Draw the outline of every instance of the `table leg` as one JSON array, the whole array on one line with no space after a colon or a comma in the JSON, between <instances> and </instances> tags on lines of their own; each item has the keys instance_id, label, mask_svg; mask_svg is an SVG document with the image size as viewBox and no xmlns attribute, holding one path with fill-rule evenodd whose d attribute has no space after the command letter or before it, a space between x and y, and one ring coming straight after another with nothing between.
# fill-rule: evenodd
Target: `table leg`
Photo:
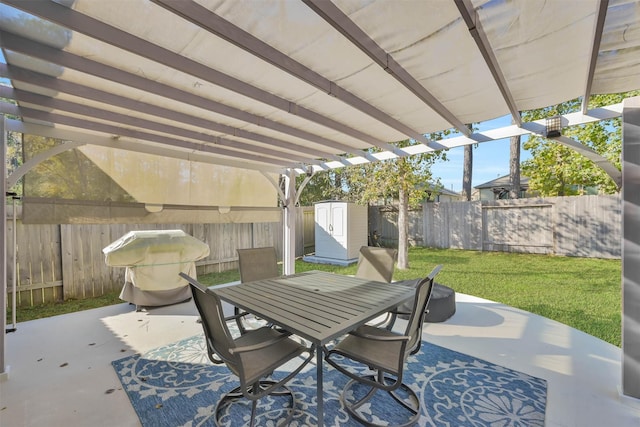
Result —
<instances>
[{"instance_id":1,"label":"table leg","mask_svg":"<svg viewBox=\"0 0 640 427\"><path fill-rule=\"evenodd\" d=\"M317 379L317 411L318 427L323 427L324 425L323 402L324 404L323 387L323 351L322 346L318 346L316 350Z\"/></svg>"}]
</instances>

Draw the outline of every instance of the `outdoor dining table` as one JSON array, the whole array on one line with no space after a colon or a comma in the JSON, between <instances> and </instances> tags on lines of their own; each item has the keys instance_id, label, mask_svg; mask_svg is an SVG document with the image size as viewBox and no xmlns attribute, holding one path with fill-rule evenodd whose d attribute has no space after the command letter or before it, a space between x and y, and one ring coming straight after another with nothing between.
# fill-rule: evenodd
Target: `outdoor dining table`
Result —
<instances>
[{"instance_id":1,"label":"outdoor dining table","mask_svg":"<svg viewBox=\"0 0 640 427\"><path fill-rule=\"evenodd\" d=\"M221 299L285 329L317 345L316 355L317 377L317 410L318 426L324 426L323 389L323 346L413 297L414 287L394 286L387 283L318 271L313 271L270 279L243 283L231 286L211 288Z\"/></svg>"}]
</instances>

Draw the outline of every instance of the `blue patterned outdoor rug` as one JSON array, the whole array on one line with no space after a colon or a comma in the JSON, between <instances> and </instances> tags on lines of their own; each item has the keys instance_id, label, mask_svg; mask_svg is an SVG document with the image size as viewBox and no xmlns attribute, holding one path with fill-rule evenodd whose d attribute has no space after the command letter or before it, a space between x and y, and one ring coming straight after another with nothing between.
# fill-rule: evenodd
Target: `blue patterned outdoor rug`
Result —
<instances>
[{"instance_id":1,"label":"blue patterned outdoor rug","mask_svg":"<svg viewBox=\"0 0 640 427\"><path fill-rule=\"evenodd\" d=\"M410 383L422 401L422 415L417 426L468 426L513 427L544 426L546 399L546 381L423 341L421 352L409 358L404 381ZM112 363L144 427L177 427L214 426L215 406L221 395L238 385L238 379L223 365L213 365L206 359L203 336L196 336L153 350L143 355L130 356ZM308 365L310 369L300 374L288 384L298 399L296 412L290 426L316 426L316 399L315 365ZM339 396L348 379L325 363L324 382L325 426L359 426L341 406ZM259 402L257 425L274 427L278 419L286 415L282 404L266 397ZM225 426L248 426L249 407L240 408L240 413L225 414Z\"/></svg>"}]
</instances>

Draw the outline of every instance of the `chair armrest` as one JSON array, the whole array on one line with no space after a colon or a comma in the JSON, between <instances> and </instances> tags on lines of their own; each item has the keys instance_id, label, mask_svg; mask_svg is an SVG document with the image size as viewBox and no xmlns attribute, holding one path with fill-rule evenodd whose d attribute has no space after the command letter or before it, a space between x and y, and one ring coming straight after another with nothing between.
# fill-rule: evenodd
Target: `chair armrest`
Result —
<instances>
[{"instance_id":1,"label":"chair armrest","mask_svg":"<svg viewBox=\"0 0 640 427\"><path fill-rule=\"evenodd\" d=\"M246 352L254 351L269 347L285 339L288 339L292 334L286 331L283 333L279 331L280 335L271 339L257 343L252 345L238 347L228 350L232 354L238 354Z\"/></svg>"},{"instance_id":2,"label":"chair armrest","mask_svg":"<svg viewBox=\"0 0 640 427\"><path fill-rule=\"evenodd\" d=\"M410 315L412 314L411 310L400 310L400 307L395 307L395 308L389 311L389 313L395 314L398 315ZM429 308L425 309L425 314L429 313Z\"/></svg>"},{"instance_id":3,"label":"chair armrest","mask_svg":"<svg viewBox=\"0 0 640 427\"><path fill-rule=\"evenodd\" d=\"M401 335L377 335L369 334L361 332L356 329L356 330L350 332L349 334L354 336L372 340L377 341L407 341L411 338L409 336Z\"/></svg>"},{"instance_id":4,"label":"chair armrest","mask_svg":"<svg viewBox=\"0 0 640 427\"><path fill-rule=\"evenodd\" d=\"M241 313L229 316L227 316L223 319L226 321L231 321L239 319L246 316L250 314L249 312L243 312Z\"/></svg>"}]
</instances>

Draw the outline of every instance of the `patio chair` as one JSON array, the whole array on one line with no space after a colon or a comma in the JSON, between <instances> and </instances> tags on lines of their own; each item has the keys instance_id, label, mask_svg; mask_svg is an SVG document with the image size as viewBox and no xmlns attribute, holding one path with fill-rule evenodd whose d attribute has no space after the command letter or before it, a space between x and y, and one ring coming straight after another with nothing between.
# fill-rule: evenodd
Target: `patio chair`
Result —
<instances>
[{"instance_id":1,"label":"patio chair","mask_svg":"<svg viewBox=\"0 0 640 427\"><path fill-rule=\"evenodd\" d=\"M395 264L397 257L397 250L388 248L362 246L360 249L358 262L355 276L361 278L389 283L392 279Z\"/></svg>"},{"instance_id":2,"label":"patio chair","mask_svg":"<svg viewBox=\"0 0 640 427\"><path fill-rule=\"evenodd\" d=\"M277 262L277 256L275 247L263 247L259 248L237 249L239 263L240 281L244 283L247 282L278 277L280 274ZM236 316L238 327L241 333L243 333L252 326L263 326L263 323L251 315L245 315L238 307L234 307L234 312Z\"/></svg>"},{"instance_id":3,"label":"patio chair","mask_svg":"<svg viewBox=\"0 0 640 427\"><path fill-rule=\"evenodd\" d=\"M327 362L341 372L351 378L341 393L341 401L351 416L366 426L388 425L387 423L375 424L374 419L384 420L391 414L401 417L406 412L406 421L395 425L400 426L410 426L420 417L420 401L412 388L403 383L403 372L406 361L409 355L418 353L421 344L423 319L426 308L429 302L434 280L442 266L438 264L427 277L421 280L416 289L412 312L403 335L385 329L364 325L353 331L331 349L325 349ZM400 405L404 408L404 412L392 410L387 405L369 404L379 391L385 391ZM356 369L346 364L344 359L348 359L367 369ZM370 419L358 411L363 405L367 405Z\"/></svg>"},{"instance_id":4,"label":"patio chair","mask_svg":"<svg viewBox=\"0 0 640 427\"><path fill-rule=\"evenodd\" d=\"M394 270L394 266L397 259L397 249L374 247L362 246L360 249L358 262L355 277L390 283L392 279ZM383 326L390 330L395 322L396 316L393 312L385 313L385 318L368 323L378 327Z\"/></svg>"},{"instance_id":5,"label":"patio chair","mask_svg":"<svg viewBox=\"0 0 640 427\"><path fill-rule=\"evenodd\" d=\"M285 407L288 413L280 425L288 425L295 412L296 398L286 384L305 367L314 356L315 346L308 347L290 338L290 333L268 327L248 331L237 339L233 338L226 324L220 299L214 292L184 273L179 273L190 285L194 301L201 317L209 359L216 364L224 363L240 380L240 385L223 396L217 404L215 409L216 425L221 425L220 417L230 405L243 397L250 400L252 404L250 426L255 426L257 401L266 396L288 396L288 403ZM300 357L305 353L309 355L298 362L296 368L278 381L267 379L275 370L293 359Z\"/></svg>"}]
</instances>

